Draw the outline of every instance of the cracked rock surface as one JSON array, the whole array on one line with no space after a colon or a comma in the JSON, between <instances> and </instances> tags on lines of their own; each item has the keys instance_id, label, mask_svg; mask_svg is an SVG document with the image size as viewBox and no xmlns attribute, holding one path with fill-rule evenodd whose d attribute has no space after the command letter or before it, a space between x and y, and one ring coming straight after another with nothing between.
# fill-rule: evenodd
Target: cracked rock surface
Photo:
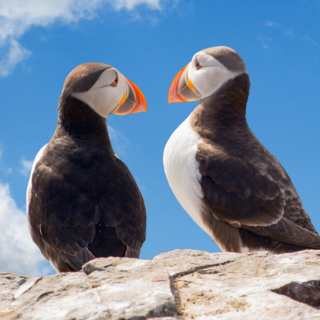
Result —
<instances>
[{"instance_id":1,"label":"cracked rock surface","mask_svg":"<svg viewBox=\"0 0 320 320\"><path fill-rule=\"evenodd\" d=\"M320 251L310 250L291 254L273 255L263 252L252 254L220 253L212 253L190 250L177 250L158 255L152 260L141 260L125 258L104 258L93 260L86 264L80 272L58 274L45 277L28 277L4 272L0 273L0 319L58 319L79 320L130 319L134 320L151 319L163 320L180 319L307 319L320 319Z\"/></svg>"}]
</instances>

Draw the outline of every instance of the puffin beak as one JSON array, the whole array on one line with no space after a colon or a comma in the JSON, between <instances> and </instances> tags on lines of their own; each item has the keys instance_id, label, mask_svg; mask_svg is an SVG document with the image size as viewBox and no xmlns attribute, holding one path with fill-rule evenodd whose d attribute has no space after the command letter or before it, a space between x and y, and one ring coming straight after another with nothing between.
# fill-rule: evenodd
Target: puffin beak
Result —
<instances>
[{"instance_id":1,"label":"puffin beak","mask_svg":"<svg viewBox=\"0 0 320 320\"><path fill-rule=\"evenodd\" d=\"M189 78L188 80L188 72L189 64L188 64L176 75L170 87L168 97L168 103L177 102L195 101L201 99L201 96L193 84Z\"/></svg>"},{"instance_id":2,"label":"puffin beak","mask_svg":"<svg viewBox=\"0 0 320 320\"><path fill-rule=\"evenodd\" d=\"M143 112L147 112L147 105L146 100L140 89L132 82L129 79L125 78L125 79L127 90L126 94L124 94L119 104L118 108L113 112L117 115L124 115L134 113Z\"/></svg>"}]
</instances>

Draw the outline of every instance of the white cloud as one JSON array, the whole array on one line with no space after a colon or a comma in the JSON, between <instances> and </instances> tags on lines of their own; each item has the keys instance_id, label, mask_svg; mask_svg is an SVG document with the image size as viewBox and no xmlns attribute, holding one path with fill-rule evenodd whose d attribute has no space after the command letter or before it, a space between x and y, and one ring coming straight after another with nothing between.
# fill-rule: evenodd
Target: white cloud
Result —
<instances>
[{"instance_id":1,"label":"white cloud","mask_svg":"<svg viewBox=\"0 0 320 320\"><path fill-rule=\"evenodd\" d=\"M46 261L39 250L33 242L28 230L26 214L17 207L15 202L10 195L9 185L0 183L0 253L0 272L10 272L25 275L45 275L49 273L50 269L44 266L44 262Z\"/></svg>"},{"instance_id":2,"label":"white cloud","mask_svg":"<svg viewBox=\"0 0 320 320\"><path fill-rule=\"evenodd\" d=\"M164 3L168 0L83 0L79 1L75 0L0 0L0 76L5 77L11 72L18 63L30 56L31 52L22 46L17 40L32 27L37 26L46 27L56 22L63 24L68 24L76 22L82 19L92 19L97 13L98 9L105 5L111 6L115 10L122 10L120 9L132 10L139 6L144 5L151 10L163 10ZM174 0L171 6L175 6L178 0Z\"/></svg>"},{"instance_id":3,"label":"white cloud","mask_svg":"<svg viewBox=\"0 0 320 320\"><path fill-rule=\"evenodd\" d=\"M4 77L8 75L14 69L15 65L29 57L31 53L26 49L21 46L15 39L11 39L8 45L3 49L1 53L5 53L1 56L3 56L0 61L0 76Z\"/></svg>"},{"instance_id":4,"label":"white cloud","mask_svg":"<svg viewBox=\"0 0 320 320\"><path fill-rule=\"evenodd\" d=\"M24 157L23 157L20 162L22 166L21 170L20 168L20 173L23 175L28 177L30 174L32 168L33 162L34 161L29 161L24 159Z\"/></svg>"}]
</instances>

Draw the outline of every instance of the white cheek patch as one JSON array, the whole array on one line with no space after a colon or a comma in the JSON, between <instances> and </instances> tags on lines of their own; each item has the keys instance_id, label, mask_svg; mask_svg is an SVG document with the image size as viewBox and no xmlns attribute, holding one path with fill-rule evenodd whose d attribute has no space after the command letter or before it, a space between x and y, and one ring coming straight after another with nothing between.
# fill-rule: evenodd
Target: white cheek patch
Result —
<instances>
[{"instance_id":1,"label":"white cheek patch","mask_svg":"<svg viewBox=\"0 0 320 320\"><path fill-rule=\"evenodd\" d=\"M110 79L108 78L104 79L109 81L109 83L103 86L103 83L100 78L97 81L88 91L84 92L80 92L72 93L72 96L82 101L88 105L97 113L101 116L105 118L116 109L124 94L126 94L126 86L124 76L118 71L119 81L116 87L110 85Z\"/></svg>"},{"instance_id":2,"label":"white cheek patch","mask_svg":"<svg viewBox=\"0 0 320 320\"><path fill-rule=\"evenodd\" d=\"M202 97L202 99L211 95L221 87L225 82L238 76L241 72L233 72L229 70L225 67L218 61L212 57L202 52L200 52L194 56L190 65L188 76L191 81L200 93ZM196 69L195 64L195 60L196 56L202 68Z\"/></svg>"}]
</instances>

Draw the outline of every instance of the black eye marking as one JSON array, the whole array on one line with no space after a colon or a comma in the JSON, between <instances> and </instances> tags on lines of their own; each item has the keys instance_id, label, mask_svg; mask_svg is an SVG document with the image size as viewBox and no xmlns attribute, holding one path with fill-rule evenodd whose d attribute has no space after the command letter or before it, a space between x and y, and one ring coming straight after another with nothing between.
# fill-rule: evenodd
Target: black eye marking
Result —
<instances>
[{"instance_id":1,"label":"black eye marking","mask_svg":"<svg viewBox=\"0 0 320 320\"><path fill-rule=\"evenodd\" d=\"M111 86L116 87L118 85L119 79L117 74L117 72L114 80L112 84L111 85Z\"/></svg>"},{"instance_id":2,"label":"black eye marking","mask_svg":"<svg viewBox=\"0 0 320 320\"><path fill-rule=\"evenodd\" d=\"M195 62L195 66L197 70L201 68L202 67L199 62L197 58L196 58Z\"/></svg>"}]
</instances>

